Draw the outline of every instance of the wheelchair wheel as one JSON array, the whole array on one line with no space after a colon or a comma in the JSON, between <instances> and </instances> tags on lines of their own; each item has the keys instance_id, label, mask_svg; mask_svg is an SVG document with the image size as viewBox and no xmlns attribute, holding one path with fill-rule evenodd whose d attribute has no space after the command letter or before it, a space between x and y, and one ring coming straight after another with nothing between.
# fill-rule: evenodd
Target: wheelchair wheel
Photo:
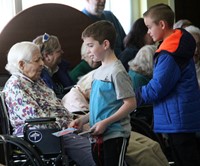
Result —
<instances>
[{"instance_id":1,"label":"wheelchair wheel","mask_svg":"<svg viewBox=\"0 0 200 166\"><path fill-rule=\"evenodd\" d=\"M8 166L43 166L44 164L40 157L30 144L20 138L8 135L0 135L0 144L2 144L4 149L5 160L5 164Z\"/></svg>"}]
</instances>

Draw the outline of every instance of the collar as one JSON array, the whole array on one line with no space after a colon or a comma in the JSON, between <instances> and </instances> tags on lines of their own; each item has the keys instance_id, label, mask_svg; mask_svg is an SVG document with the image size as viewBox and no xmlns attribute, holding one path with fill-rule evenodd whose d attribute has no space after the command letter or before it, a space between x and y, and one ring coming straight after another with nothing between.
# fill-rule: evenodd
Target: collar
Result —
<instances>
[{"instance_id":1,"label":"collar","mask_svg":"<svg viewBox=\"0 0 200 166\"><path fill-rule=\"evenodd\" d=\"M36 83L28 77L23 74L19 72L17 72L12 74L13 75L19 76L33 83Z\"/></svg>"},{"instance_id":2,"label":"collar","mask_svg":"<svg viewBox=\"0 0 200 166\"><path fill-rule=\"evenodd\" d=\"M55 69L55 70L50 69L49 67L45 65L45 67L51 77L52 76L59 70L59 69L58 65Z\"/></svg>"},{"instance_id":3,"label":"collar","mask_svg":"<svg viewBox=\"0 0 200 166\"><path fill-rule=\"evenodd\" d=\"M179 46L180 40L182 36L182 32L183 33L180 29L176 29L175 31L174 29L174 32L164 40L163 41L160 45L158 49L156 51L157 53L162 51L163 50L167 51L172 53L176 51Z\"/></svg>"}]
</instances>

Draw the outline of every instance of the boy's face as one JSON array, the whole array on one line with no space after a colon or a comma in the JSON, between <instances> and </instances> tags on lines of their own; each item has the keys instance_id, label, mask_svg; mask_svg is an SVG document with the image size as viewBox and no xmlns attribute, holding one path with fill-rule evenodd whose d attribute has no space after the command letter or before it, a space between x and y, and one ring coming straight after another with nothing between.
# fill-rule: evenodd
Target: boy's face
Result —
<instances>
[{"instance_id":1,"label":"boy's face","mask_svg":"<svg viewBox=\"0 0 200 166\"><path fill-rule=\"evenodd\" d=\"M152 37L153 41L156 42L162 40L163 40L163 26L161 21L157 24L149 17L144 17L144 21L146 26L147 26L148 30L148 34Z\"/></svg>"},{"instance_id":2,"label":"boy's face","mask_svg":"<svg viewBox=\"0 0 200 166\"><path fill-rule=\"evenodd\" d=\"M87 53L91 59L95 62L98 62L103 60L105 52L105 49L104 44L102 44L100 45L98 41L93 39L92 37L86 37L85 39L84 37L84 42L86 45L87 49Z\"/></svg>"}]
</instances>

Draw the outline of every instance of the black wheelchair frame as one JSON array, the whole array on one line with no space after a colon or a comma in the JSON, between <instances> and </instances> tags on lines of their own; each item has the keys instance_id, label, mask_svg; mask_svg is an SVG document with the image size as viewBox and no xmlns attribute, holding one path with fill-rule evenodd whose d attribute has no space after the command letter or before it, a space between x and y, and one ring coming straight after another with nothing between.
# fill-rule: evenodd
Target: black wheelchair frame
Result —
<instances>
[{"instance_id":1,"label":"black wheelchair frame","mask_svg":"<svg viewBox=\"0 0 200 166\"><path fill-rule=\"evenodd\" d=\"M1 159L0 163L4 163L7 166L23 165L26 166L47 166L45 165L54 166L68 166L69 164L67 155L64 154L64 148L62 145L62 137L56 137L52 135L52 133L60 130L59 128L43 129L38 129L32 126L36 125L51 123L55 123L55 118L43 118L29 119L25 121L24 136L23 138L17 137L12 135L11 131L12 127L10 123L9 117L6 105L4 101L4 93L0 91L0 122L1 126L0 143L0 149L5 153L1 153Z\"/></svg>"}]
</instances>

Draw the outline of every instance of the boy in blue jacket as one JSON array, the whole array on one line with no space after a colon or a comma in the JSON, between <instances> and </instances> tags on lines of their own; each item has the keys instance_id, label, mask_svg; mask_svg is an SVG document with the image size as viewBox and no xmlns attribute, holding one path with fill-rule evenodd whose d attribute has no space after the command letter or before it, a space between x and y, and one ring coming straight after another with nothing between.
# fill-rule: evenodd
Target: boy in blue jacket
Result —
<instances>
[{"instance_id":1,"label":"boy in blue jacket","mask_svg":"<svg viewBox=\"0 0 200 166\"><path fill-rule=\"evenodd\" d=\"M168 5L162 4L158 4L151 7L143 14L145 23L148 28L148 32L155 42L161 42L154 56L154 68L153 77L147 85L140 88L136 93L138 104L139 105L143 103L153 103L154 109L154 131L160 133L167 133L169 139L170 147L172 148L174 160L175 160L176 166L200 166L200 156L197 147L196 132L200 132L200 95L193 58L196 46L194 38L187 32L183 29L173 29L174 17L174 13Z\"/></svg>"}]
</instances>

